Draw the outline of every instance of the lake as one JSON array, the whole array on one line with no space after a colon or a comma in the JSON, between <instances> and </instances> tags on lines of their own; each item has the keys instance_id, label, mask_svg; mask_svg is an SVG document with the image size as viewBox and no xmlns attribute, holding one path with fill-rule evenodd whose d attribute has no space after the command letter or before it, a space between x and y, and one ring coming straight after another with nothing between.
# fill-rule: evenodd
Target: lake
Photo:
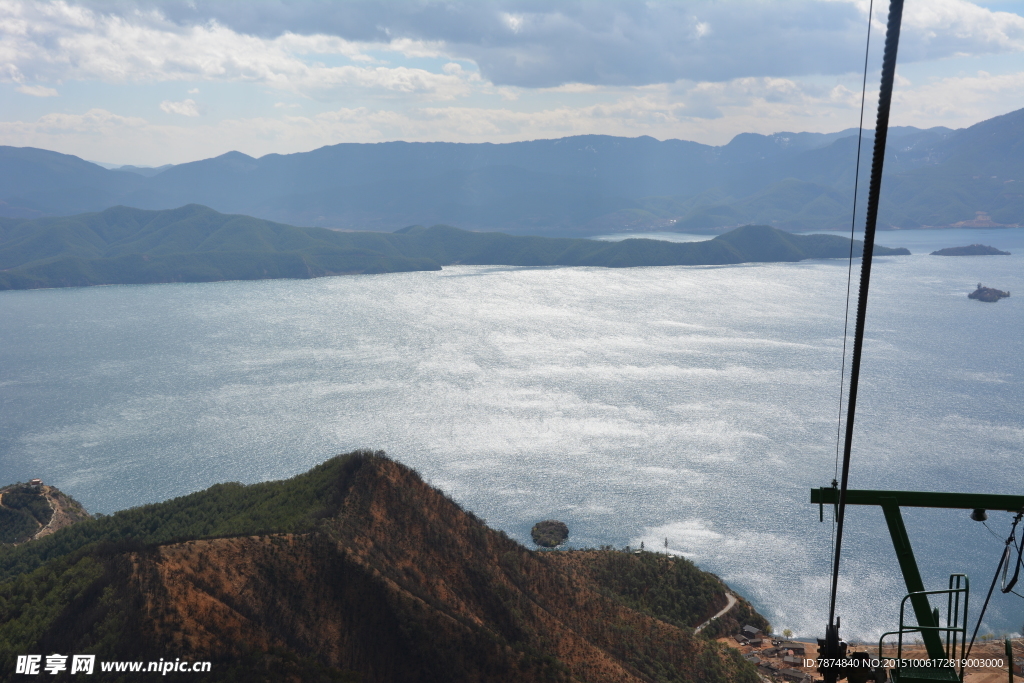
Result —
<instances>
[{"instance_id":1,"label":"lake","mask_svg":"<svg viewBox=\"0 0 1024 683\"><path fill-rule=\"evenodd\" d=\"M829 484L835 474L847 264L839 259L796 263L623 269L455 266L432 272L249 282L94 287L0 293L0 470L3 483L39 477L71 494L93 512L107 512L190 493L221 481L253 482L288 477L338 453L360 448L384 449L490 523L526 544L533 522L554 517L569 524L572 546L627 545L684 554L750 598L779 631L788 627L806 638L821 634L827 620L831 523L820 524L808 489ZM1024 230L879 232L879 244L909 247L914 255L875 259L850 487L1020 494L1024 489ZM851 507L848 512L839 609L846 637L868 637L895 628L903 588L880 510ZM973 579L972 615L977 615L1009 529L1010 514L992 512L986 528L961 511L906 510L904 515L928 587L942 587L951 571L968 571ZM1022 632L1024 615L1020 599L996 593L982 632ZM1008 249L1012 257L932 257L927 251L977 242ZM978 281L1014 294L993 305L966 299Z\"/></svg>"}]
</instances>

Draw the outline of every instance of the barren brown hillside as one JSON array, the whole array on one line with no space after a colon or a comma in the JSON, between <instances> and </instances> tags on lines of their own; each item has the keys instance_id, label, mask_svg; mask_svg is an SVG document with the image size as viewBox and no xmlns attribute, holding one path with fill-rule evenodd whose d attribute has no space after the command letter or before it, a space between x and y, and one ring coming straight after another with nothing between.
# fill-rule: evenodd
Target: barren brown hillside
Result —
<instances>
[{"instance_id":1,"label":"barren brown hillside","mask_svg":"<svg viewBox=\"0 0 1024 683\"><path fill-rule=\"evenodd\" d=\"M681 560L649 554L644 558L615 551L533 552L490 528L422 481L414 471L378 455L358 454L338 482L336 511L307 532L192 540L157 546L109 549L102 553L103 572L54 620L36 642L47 651L85 652L95 647L113 657L213 660L213 680L507 681L758 681L755 671L731 650L689 629L724 603L720 583ZM635 571L678 583L682 565L718 592L700 594L684 609L690 624L673 624L631 607L622 583ZM665 595L685 596L679 587Z\"/></svg>"}]
</instances>

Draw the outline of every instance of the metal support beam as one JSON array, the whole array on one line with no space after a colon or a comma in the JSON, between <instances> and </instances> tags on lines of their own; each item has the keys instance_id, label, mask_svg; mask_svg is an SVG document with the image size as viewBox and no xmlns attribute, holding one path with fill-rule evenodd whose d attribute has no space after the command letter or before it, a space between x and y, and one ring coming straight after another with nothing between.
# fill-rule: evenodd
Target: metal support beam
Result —
<instances>
[{"instance_id":1,"label":"metal support beam","mask_svg":"<svg viewBox=\"0 0 1024 683\"><path fill-rule=\"evenodd\" d=\"M884 505L883 501L895 499L899 507L917 507L955 509L979 509L1018 512L1024 511L1024 495L1005 495L962 493L901 491L862 490L849 489L846 496L846 505ZM811 490L811 502L818 504L838 504L838 491L831 487L823 487Z\"/></svg>"},{"instance_id":2,"label":"metal support beam","mask_svg":"<svg viewBox=\"0 0 1024 683\"><path fill-rule=\"evenodd\" d=\"M922 638L931 659L942 659L947 657L939 630L933 630L940 625L925 595L913 595L925 590L899 507L914 507L956 509L978 509L1017 512L1024 511L1024 496L962 493L901 491L855 490L846 490L845 501L846 505L872 505L881 507L892 539L897 558L917 620L918 626L924 627ZM834 487L823 487L811 490L811 503L836 505L839 500L839 490Z\"/></svg>"},{"instance_id":3,"label":"metal support beam","mask_svg":"<svg viewBox=\"0 0 1024 683\"><path fill-rule=\"evenodd\" d=\"M1014 675L1013 673L1014 661L1014 654L1012 650L1010 638L1006 637L1004 641L1005 651L1009 664L1009 683L1014 683L1013 679Z\"/></svg>"},{"instance_id":4,"label":"metal support beam","mask_svg":"<svg viewBox=\"0 0 1024 683\"><path fill-rule=\"evenodd\" d=\"M938 660L947 658L940 633L936 630L940 625L930 606L927 596L922 594L925 589L902 518L899 507L894 499L887 499L881 506L887 523L899 563L916 617L918 626L923 627L921 634L930 659Z\"/></svg>"}]
</instances>

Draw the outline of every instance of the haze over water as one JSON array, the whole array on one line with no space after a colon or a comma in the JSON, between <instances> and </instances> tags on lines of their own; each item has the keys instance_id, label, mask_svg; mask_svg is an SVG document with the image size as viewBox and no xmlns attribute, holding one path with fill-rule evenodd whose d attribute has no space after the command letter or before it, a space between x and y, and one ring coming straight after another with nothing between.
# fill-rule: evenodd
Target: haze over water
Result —
<instances>
[{"instance_id":1,"label":"haze over water","mask_svg":"<svg viewBox=\"0 0 1024 683\"><path fill-rule=\"evenodd\" d=\"M785 264L627 269L455 267L435 272L273 281L79 288L0 293L0 484L40 476L99 513L166 499L225 481L252 482L294 475L334 454L361 448L382 449L524 544L534 522L552 517L568 522L573 546L628 545L685 554L751 599L775 626L808 637L820 634L827 616L831 524L818 523L818 508L808 503L810 488L829 484L834 475L847 263L830 260ZM881 233L880 244L911 247L914 256L875 259L851 479L852 488L1022 493L1024 440L1024 230ZM895 627L903 588L879 509L849 508L840 611L846 637L867 637ZM988 523L1000 540L962 511L903 511L928 587L944 587L947 573L967 570L973 581L972 616L977 614L1006 536L1011 515L993 512ZM1022 631L1021 600L998 595L990 606L985 626L997 632ZM1010 257L930 257L927 251L979 241L1013 251ZM978 281L1014 293L995 305L965 297Z\"/></svg>"}]
</instances>

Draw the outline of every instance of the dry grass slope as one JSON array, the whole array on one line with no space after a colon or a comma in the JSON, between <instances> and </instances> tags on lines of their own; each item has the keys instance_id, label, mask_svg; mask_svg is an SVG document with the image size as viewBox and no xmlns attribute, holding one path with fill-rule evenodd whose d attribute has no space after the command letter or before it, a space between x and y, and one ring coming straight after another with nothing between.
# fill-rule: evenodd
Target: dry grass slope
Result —
<instances>
[{"instance_id":1,"label":"dry grass slope","mask_svg":"<svg viewBox=\"0 0 1024 683\"><path fill-rule=\"evenodd\" d=\"M100 652L111 658L178 657L214 661L214 680L358 680L368 683L399 681L617 681L734 681L757 683L756 672L731 650L691 630L718 602L712 599L684 619L694 623L670 623L632 605L622 595L623 586L607 581L609 566L626 573L669 572L671 559L605 551L551 553L530 551L496 531L423 482L416 473L378 454L360 453L346 474L344 494L335 513L305 532L190 540L162 545L110 546L69 559L62 576L81 575L67 602L34 639L35 646L58 652Z\"/></svg>"}]
</instances>

